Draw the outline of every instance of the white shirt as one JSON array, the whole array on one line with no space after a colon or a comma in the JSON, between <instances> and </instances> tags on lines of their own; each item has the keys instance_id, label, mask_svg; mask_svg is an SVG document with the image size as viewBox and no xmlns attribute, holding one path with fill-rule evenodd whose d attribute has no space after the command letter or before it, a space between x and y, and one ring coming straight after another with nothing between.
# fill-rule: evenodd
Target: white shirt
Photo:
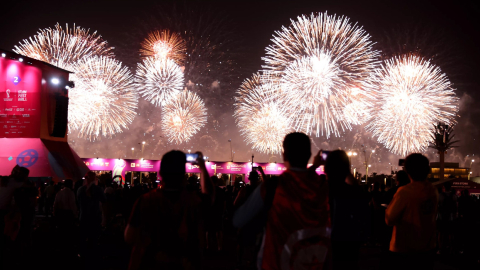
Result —
<instances>
[{"instance_id":1,"label":"white shirt","mask_svg":"<svg viewBox=\"0 0 480 270\"><path fill-rule=\"evenodd\" d=\"M75 200L75 196L74 192L70 189L68 188L64 188L58 192L55 199L54 205L54 209L65 210L71 210L76 217L77 215L77 208Z\"/></svg>"}]
</instances>

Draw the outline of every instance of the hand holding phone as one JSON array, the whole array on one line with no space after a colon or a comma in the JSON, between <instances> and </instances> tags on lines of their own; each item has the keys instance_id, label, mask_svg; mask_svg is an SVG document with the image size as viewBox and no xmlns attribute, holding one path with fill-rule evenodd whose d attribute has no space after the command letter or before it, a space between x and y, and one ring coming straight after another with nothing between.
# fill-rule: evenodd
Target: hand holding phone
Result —
<instances>
[{"instance_id":1,"label":"hand holding phone","mask_svg":"<svg viewBox=\"0 0 480 270\"><path fill-rule=\"evenodd\" d=\"M188 153L190 154L186 154L186 161L191 163L192 164L197 164L198 157L199 157L198 153Z\"/></svg>"}]
</instances>

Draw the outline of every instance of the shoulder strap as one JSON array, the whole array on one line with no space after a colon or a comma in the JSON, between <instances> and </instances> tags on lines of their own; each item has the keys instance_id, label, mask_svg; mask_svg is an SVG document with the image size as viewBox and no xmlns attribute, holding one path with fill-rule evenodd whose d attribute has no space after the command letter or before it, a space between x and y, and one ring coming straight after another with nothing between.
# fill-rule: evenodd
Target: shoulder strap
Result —
<instances>
[{"instance_id":1,"label":"shoulder strap","mask_svg":"<svg viewBox=\"0 0 480 270\"><path fill-rule=\"evenodd\" d=\"M273 203L274 198L278 184L278 181L280 181L280 178L277 178L277 180L273 180L265 181L265 186L266 190L265 201L264 200L265 206L265 211L268 213Z\"/></svg>"}]
</instances>

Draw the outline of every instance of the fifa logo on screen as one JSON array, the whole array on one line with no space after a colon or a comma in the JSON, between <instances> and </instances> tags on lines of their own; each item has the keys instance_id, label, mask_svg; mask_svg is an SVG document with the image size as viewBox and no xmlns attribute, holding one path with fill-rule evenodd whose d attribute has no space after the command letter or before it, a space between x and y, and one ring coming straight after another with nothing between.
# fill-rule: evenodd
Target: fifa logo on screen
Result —
<instances>
[{"instance_id":1,"label":"fifa logo on screen","mask_svg":"<svg viewBox=\"0 0 480 270\"><path fill-rule=\"evenodd\" d=\"M6 98L4 98L4 101L12 101L13 100L10 96L10 94L11 90L9 89L7 89L6 92Z\"/></svg>"}]
</instances>

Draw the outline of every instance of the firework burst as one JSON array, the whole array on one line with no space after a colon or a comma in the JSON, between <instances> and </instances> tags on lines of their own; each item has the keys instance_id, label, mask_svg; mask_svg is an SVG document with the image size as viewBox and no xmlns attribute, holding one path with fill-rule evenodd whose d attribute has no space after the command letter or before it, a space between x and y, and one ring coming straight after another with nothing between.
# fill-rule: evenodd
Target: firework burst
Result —
<instances>
[{"instance_id":1,"label":"firework burst","mask_svg":"<svg viewBox=\"0 0 480 270\"><path fill-rule=\"evenodd\" d=\"M235 117L242 134L246 139L247 144L251 144L253 148L265 153L282 153L282 142L286 134L292 131L292 122L286 107L280 99L281 95L281 91L278 84L276 83L268 76L261 75L257 73L250 79L245 80L237 92L235 107Z\"/></svg>"},{"instance_id":2,"label":"firework burst","mask_svg":"<svg viewBox=\"0 0 480 270\"><path fill-rule=\"evenodd\" d=\"M109 136L120 132L132 122L136 114L135 111L138 101L136 94L132 90L134 86L132 74L129 72L127 67L122 67L121 63L111 58L103 57L92 57L85 58L72 65L75 71L71 79L75 81L75 88L69 90L70 103L69 106L69 129L79 131L79 137L83 137L92 140L102 135Z\"/></svg>"},{"instance_id":3,"label":"firework burst","mask_svg":"<svg viewBox=\"0 0 480 270\"><path fill-rule=\"evenodd\" d=\"M136 85L140 94L148 101L157 106L163 105L182 90L184 85L184 79L182 70L173 60L165 59L159 60L151 57L146 59L141 63L139 63L136 74Z\"/></svg>"},{"instance_id":4,"label":"firework burst","mask_svg":"<svg viewBox=\"0 0 480 270\"><path fill-rule=\"evenodd\" d=\"M187 90L184 90L174 98L173 98L162 107L162 129L169 141L178 144L189 141L193 135L197 133L207 122L207 112L204 103L199 96L192 92Z\"/></svg>"},{"instance_id":5,"label":"firework burst","mask_svg":"<svg viewBox=\"0 0 480 270\"><path fill-rule=\"evenodd\" d=\"M142 49L141 47L140 51L144 57L153 57L157 59L170 59L174 60L177 64L182 65L186 55L186 45L185 41L179 34L175 33L171 33L167 29L162 31L156 31L149 33L147 38L141 43Z\"/></svg>"},{"instance_id":6,"label":"firework burst","mask_svg":"<svg viewBox=\"0 0 480 270\"><path fill-rule=\"evenodd\" d=\"M458 100L446 75L441 72L440 68L415 55L404 55L386 61L382 68L376 71L375 78L371 85L372 90L377 92L377 109L373 121L367 125L367 129L373 132L374 136L391 151L396 154L405 155L412 152L424 151L430 141L430 129L433 123L441 122L449 124L453 123L458 109Z\"/></svg>"},{"instance_id":7,"label":"firework burst","mask_svg":"<svg viewBox=\"0 0 480 270\"><path fill-rule=\"evenodd\" d=\"M79 27L68 28L68 23L65 29L58 24L53 28L40 29L35 36L23 40L19 46L14 46L13 52L42 61L49 63L63 69L72 70L72 64L86 57L95 56L104 56L113 57L112 47L109 47L106 41L102 40L101 36L94 32L90 35L89 30Z\"/></svg>"},{"instance_id":8,"label":"firework burst","mask_svg":"<svg viewBox=\"0 0 480 270\"><path fill-rule=\"evenodd\" d=\"M357 105L356 100L365 98L358 103L370 105L369 96L363 89L364 83L369 80L370 74L377 66L378 52L374 50L370 37L362 28L351 24L347 17L328 16L325 12L317 15L313 14L309 17L301 16L288 27L282 27L281 31L276 31L272 40L273 44L266 48L266 53L264 69L279 77L289 106L296 107L295 129L304 131L310 134L314 132L317 137L324 134L329 137L332 133L339 137L341 130L350 129L352 124L363 123L371 106L357 108L361 113L352 113L351 107ZM352 89L361 89L355 93L361 92L359 96L351 97Z\"/></svg>"}]
</instances>

